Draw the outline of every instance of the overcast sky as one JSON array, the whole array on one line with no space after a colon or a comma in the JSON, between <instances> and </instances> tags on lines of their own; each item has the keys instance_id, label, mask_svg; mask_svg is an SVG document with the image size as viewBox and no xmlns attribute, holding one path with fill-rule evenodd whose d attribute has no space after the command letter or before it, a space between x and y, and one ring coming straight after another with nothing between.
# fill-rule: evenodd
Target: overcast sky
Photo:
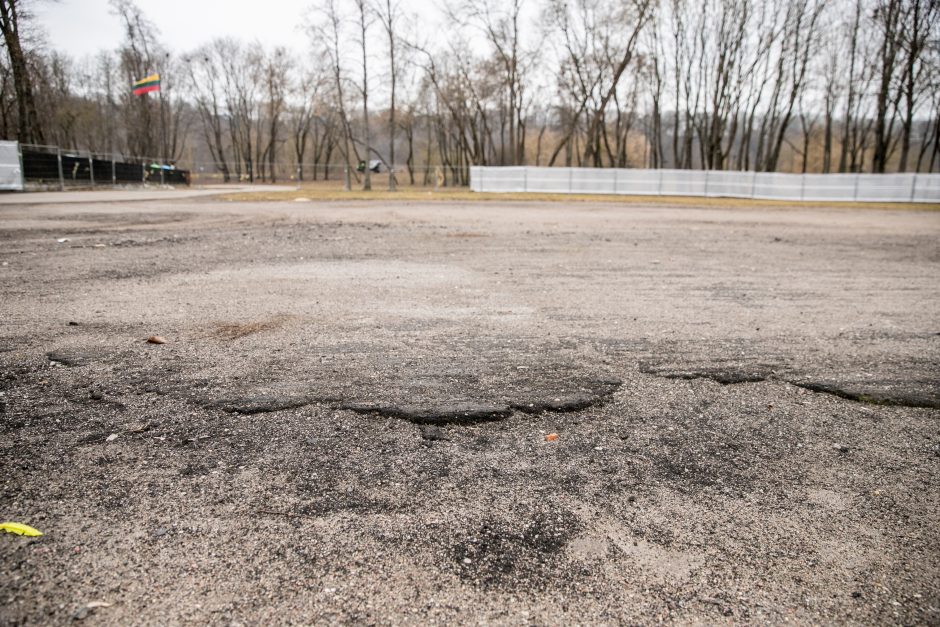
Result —
<instances>
[{"instance_id":1,"label":"overcast sky","mask_svg":"<svg viewBox=\"0 0 940 627\"><path fill-rule=\"evenodd\" d=\"M157 0L152 2L140 1L139 5L160 31L161 40L173 51L189 50L218 36L232 36L247 41L256 39L266 45L285 45L299 51L306 50L310 42L298 26L313 0ZM34 7L37 21L45 32L50 46L76 57L92 55L102 49L114 49L121 43L123 36L117 17L111 14L107 0L58 0L58 2L37 2ZM402 6L412 12L426 11L435 3L431 0L404 0Z\"/></svg>"}]
</instances>

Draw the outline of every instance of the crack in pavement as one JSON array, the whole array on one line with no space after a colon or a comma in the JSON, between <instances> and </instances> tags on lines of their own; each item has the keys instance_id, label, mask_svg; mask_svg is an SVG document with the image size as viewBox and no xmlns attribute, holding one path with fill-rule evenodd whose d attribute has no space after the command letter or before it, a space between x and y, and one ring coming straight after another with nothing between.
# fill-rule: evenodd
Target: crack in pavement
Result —
<instances>
[{"instance_id":1,"label":"crack in pavement","mask_svg":"<svg viewBox=\"0 0 940 627\"><path fill-rule=\"evenodd\" d=\"M385 405L373 403L352 403L340 403L337 408L352 411L358 414L373 414L385 417L404 419L417 424L472 424L504 419L512 415L512 410L507 406L467 403L442 404L434 406L414 405Z\"/></svg>"},{"instance_id":2,"label":"crack in pavement","mask_svg":"<svg viewBox=\"0 0 940 627\"><path fill-rule=\"evenodd\" d=\"M230 413L244 414L248 415L301 408L314 402L318 399L302 396L281 396L273 394L261 394L248 396L221 399L207 403L204 407L218 409Z\"/></svg>"},{"instance_id":3,"label":"crack in pavement","mask_svg":"<svg viewBox=\"0 0 940 627\"><path fill-rule=\"evenodd\" d=\"M385 417L403 419L416 424L432 425L455 424L473 424L501 420L509 417L516 411L527 414L578 412L604 403L622 385L622 381L611 379L590 381L585 391L561 396L539 395L520 401L491 403L467 400L421 403L404 403L357 401L307 395L254 394L241 397L230 397L208 402L205 407L240 414L258 414L298 408L315 403L328 404L339 410L345 410L364 415L377 415Z\"/></svg>"},{"instance_id":4,"label":"crack in pavement","mask_svg":"<svg viewBox=\"0 0 940 627\"><path fill-rule=\"evenodd\" d=\"M851 386L829 381L817 381L783 378L777 377L774 370L769 367L761 367L751 370L743 370L719 368L682 369L653 366L646 362L639 362L639 369L641 373L668 379L690 380L705 379L724 385L734 385L744 383L756 383L768 381L777 381L790 384L813 392L831 395L847 400L870 404L916 408L940 408L940 399L927 393L905 392L858 391L852 390Z\"/></svg>"},{"instance_id":5,"label":"crack in pavement","mask_svg":"<svg viewBox=\"0 0 940 627\"><path fill-rule=\"evenodd\" d=\"M798 381L786 381L792 385L818 393L829 394L843 399L870 404L916 408L940 409L940 399L925 394L911 393L885 393L876 391L860 392L853 391L836 383L826 382Z\"/></svg>"},{"instance_id":6,"label":"crack in pavement","mask_svg":"<svg viewBox=\"0 0 940 627\"><path fill-rule=\"evenodd\" d=\"M644 374L648 374L669 379L693 380L698 379L708 379L723 385L731 385L743 383L753 383L765 381L773 377L773 370L769 368L761 368L751 371L717 368L685 369L672 369L653 366L646 362L639 362L639 371Z\"/></svg>"}]
</instances>

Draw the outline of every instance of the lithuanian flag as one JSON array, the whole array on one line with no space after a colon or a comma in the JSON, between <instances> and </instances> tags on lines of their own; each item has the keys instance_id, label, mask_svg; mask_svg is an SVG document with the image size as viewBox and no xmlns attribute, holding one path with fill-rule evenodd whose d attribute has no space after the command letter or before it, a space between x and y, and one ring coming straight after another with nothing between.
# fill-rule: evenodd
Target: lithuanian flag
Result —
<instances>
[{"instance_id":1,"label":"lithuanian flag","mask_svg":"<svg viewBox=\"0 0 940 627\"><path fill-rule=\"evenodd\" d=\"M141 95L156 91L160 91L160 74L153 74L137 81L133 85L133 95Z\"/></svg>"}]
</instances>

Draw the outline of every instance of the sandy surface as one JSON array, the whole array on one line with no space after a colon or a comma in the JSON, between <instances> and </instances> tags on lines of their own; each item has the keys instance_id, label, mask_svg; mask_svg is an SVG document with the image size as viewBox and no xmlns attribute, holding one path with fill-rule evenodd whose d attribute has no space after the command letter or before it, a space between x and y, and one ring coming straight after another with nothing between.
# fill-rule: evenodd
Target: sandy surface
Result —
<instances>
[{"instance_id":1,"label":"sandy surface","mask_svg":"<svg viewBox=\"0 0 940 627\"><path fill-rule=\"evenodd\" d=\"M31 524L46 533L38 540L0 534L0 624L61 624L78 618L93 624L450 623L939 623L940 614L940 213L790 209L649 208L596 204L241 203L169 199L148 202L0 207L0 518Z\"/></svg>"}]
</instances>

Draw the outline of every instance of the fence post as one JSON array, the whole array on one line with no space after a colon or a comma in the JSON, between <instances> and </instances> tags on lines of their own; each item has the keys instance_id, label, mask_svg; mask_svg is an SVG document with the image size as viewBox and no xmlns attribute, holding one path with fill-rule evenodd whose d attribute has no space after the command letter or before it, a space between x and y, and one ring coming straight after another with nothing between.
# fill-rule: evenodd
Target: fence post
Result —
<instances>
[{"instance_id":1,"label":"fence post","mask_svg":"<svg viewBox=\"0 0 940 627\"><path fill-rule=\"evenodd\" d=\"M61 148L57 146L57 163L59 182L60 191L65 191L64 177L63 166L62 161Z\"/></svg>"},{"instance_id":2,"label":"fence post","mask_svg":"<svg viewBox=\"0 0 940 627\"><path fill-rule=\"evenodd\" d=\"M800 199L802 202L805 198L805 183L806 175L805 173L801 173L800 178L801 176L801 190Z\"/></svg>"},{"instance_id":3,"label":"fence post","mask_svg":"<svg viewBox=\"0 0 940 627\"><path fill-rule=\"evenodd\" d=\"M859 173L856 172L854 175L854 183L853 200L857 201L858 199L859 177L860 179Z\"/></svg>"},{"instance_id":4,"label":"fence post","mask_svg":"<svg viewBox=\"0 0 940 627\"><path fill-rule=\"evenodd\" d=\"M912 176L912 181L910 197L910 202L915 202L916 191L917 173L915 172Z\"/></svg>"},{"instance_id":5,"label":"fence post","mask_svg":"<svg viewBox=\"0 0 940 627\"><path fill-rule=\"evenodd\" d=\"M165 181L164 172L165 172L164 165L165 164L161 163L160 168L160 176L161 186L165 185Z\"/></svg>"},{"instance_id":6,"label":"fence post","mask_svg":"<svg viewBox=\"0 0 940 627\"><path fill-rule=\"evenodd\" d=\"M613 192L615 195L618 194L618 176L619 168L614 168L613 171Z\"/></svg>"},{"instance_id":7,"label":"fence post","mask_svg":"<svg viewBox=\"0 0 940 627\"><path fill-rule=\"evenodd\" d=\"M526 192L528 191L527 182L528 167L526 166L522 166L523 168L523 191Z\"/></svg>"},{"instance_id":8,"label":"fence post","mask_svg":"<svg viewBox=\"0 0 940 627\"><path fill-rule=\"evenodd\" d=\"M572 193L573 189L572 181L573 173L573 168L569 167L568 170L568 175L569 173L568 180L569 185L568 194Z\"/></svg>"},{"instance_id":9,"label":"fence post","mask_svg":"<svg viewBox=\"0 0 940 627\"><path fill-rule=\"evenodd\" d=\"M708 189L709 175L709 171L707 168L704 172L704 197L708 197Z\"/></svg>"},{"instance_id":10,"label":"fence post","mask_svg":"<svg viewBox=\"0 0 940 627\"><path fill-rule=\"evenodd\" d=\"M751 193L750 198L753 199L755 198L756 190L756 182L758 173L756 167L753 172L752 181Z\"/></svg>"},{"instance_id":11,"label":"fence post","mask_svg":"<svg viewBox=\"0 0 940 627\"><path fill-rule=\"evenodd\" d=\"M662 196L663 194L662 188L663 186L663 180L664 176L662 167L659 170L658 184L657 191L657 195Z\"/></svg>"},{"instance_id":12,"label":"fence post","mask_svg":"<svg viewBox=\"0 0 940 627\"><path fill-rule=\"evenodd\" d=\"M22 145L18 140L17 142L18 160L19 164L20 176L20 180L22 187L21 189L25 189L25 181L26 179L24 162L23 158Z\"/></svg>"},{"instance_id":13,"label":"fence post","mask_svg":"<svg viewBox=\"0 0 940 627\"><path fill-rule=\"evenodd\" d=\"M111 166L112 186L116 186L116 165L114 157L112 153Z\"/></svg>"},{"instance_id":14,"label":"fence post","mask_svg":"<svg viewBox=\"0 0 940 627\"><path fill-rule=\"evenodd\" d=\"M90 183L93 188L95 183L93 168L93 154L89 152L89 159L88 157L89 167L89 171Z\"/></svg>"}]
</instances>

